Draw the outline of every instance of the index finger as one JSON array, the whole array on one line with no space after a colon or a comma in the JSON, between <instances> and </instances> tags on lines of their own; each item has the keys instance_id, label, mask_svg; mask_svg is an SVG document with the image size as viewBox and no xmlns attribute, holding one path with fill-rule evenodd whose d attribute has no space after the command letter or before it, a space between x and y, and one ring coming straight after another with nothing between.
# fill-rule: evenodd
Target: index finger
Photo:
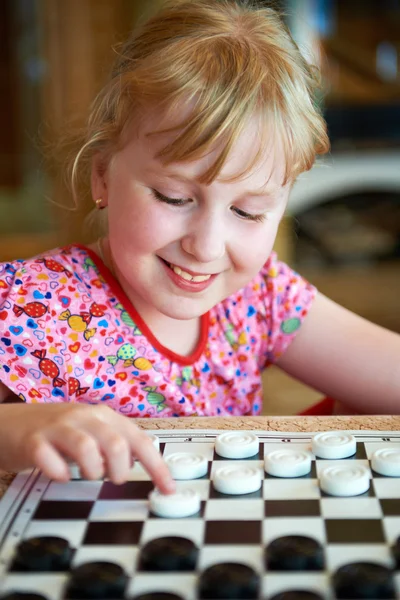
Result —
<instances>
[{"instance_id":1,"label":"index finger","mask_svg":"<svg viewBox=\"0 0 400 600\"><path fill-rule=\"evenodd\" d=\"M161 492L165 494L170 494L176 492L176 484L163 458L147 434L137 428L133 435L129 435L128 439L130 444L132 453L140 462L144 469L145 469Z\"/></svg>"}]
</instances>

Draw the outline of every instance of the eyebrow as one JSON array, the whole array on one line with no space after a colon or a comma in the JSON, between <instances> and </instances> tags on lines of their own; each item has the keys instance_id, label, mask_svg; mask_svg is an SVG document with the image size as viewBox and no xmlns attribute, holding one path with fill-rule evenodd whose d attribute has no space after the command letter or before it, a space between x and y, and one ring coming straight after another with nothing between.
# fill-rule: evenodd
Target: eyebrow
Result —
<instances>
[{"instance_id":1,"label":"eyebrow","mask_svg":"<svg viewBox=\"0 0 400 600\"><path fill-rule=\"evenodd\" d=\"M201 184L198 180L191 178L187 177L179 172L171 171L165 171L161 174L150 169L145 172L152 175L154 175L157 177L162 177L175 180L180 181L184 183L194 183ZM248 190L244 192L243 196L251 196L255 197L270 196L276 195L276 194L281 187L267 182L264 187L264 189L254 190Z\"/></svg>"}]
</instances>

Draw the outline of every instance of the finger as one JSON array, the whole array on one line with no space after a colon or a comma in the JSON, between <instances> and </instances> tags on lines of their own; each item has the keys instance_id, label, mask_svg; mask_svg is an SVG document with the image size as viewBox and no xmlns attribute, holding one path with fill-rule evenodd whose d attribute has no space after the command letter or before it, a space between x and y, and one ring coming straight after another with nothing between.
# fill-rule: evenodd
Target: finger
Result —
<instances>
[{"instance_id":1,"label":"finger","mask_svg":"<svg viewBox=\"0 0 400 600\"><path fill-rule=\"evenodd\" d=\"M104 467L103 460L99 445L94 437L85 431L66 426L57 429L56 434L52 434L48 441L61 453L67 457L73 459L78 465L82 475L86 479L92 480L101 478L104 473Z\"/></svg>"},{"instance_id":2,"label":"finger","mask_svg":"<svg viewBox=\"0 0 400 600\"><path fill-rule=\"evenodd\" d=\"M124 483L128 479L129 473L132 467L131 450L124 431L121 433L114 427L97 420L89 423L86 427L91 434L96 439L104 459L105 473L113 483L118 484Z\"/></svg>"},{"instance_id":3,"label":"finger","mask_svg":"<svg viewBox=\"0 0 400 600\"><path fill-rule=\"evenodd\" d=\"M67 482L70 478L70 471L67 463L57 451L44 437L37 435L31 442L30 455L34 465L42 471L48 478L61 482Z\"/></svg>"},{"instance_id":4,"label":"finger","mask_svg":"<svg viewBox=\"0 0 400 600\"><path fill-rule=\"evenodd\" d=\"M162 493L167 494L174 493L176 489L176 485L164 460L147 435L140 430L135 426L134 430L130 427L131 430L129 438L131 445L131 451L140 462ZM132 426L132 423L128 422L128 425Z\"/></svg>"}]
</instances>

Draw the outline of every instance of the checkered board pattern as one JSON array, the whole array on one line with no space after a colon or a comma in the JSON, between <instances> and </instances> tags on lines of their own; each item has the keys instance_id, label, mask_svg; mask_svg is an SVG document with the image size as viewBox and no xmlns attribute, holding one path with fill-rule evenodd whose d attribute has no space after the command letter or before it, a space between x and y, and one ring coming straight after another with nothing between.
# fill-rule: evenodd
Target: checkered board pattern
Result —
<instances>
[{"instance_id":1,"label":"checkered board pattern","mask_svg":"<svg viewBox=\"0 0 400 600\"><path fill-rule=\"evenodd\" d=\"M313 460L311 474L293 479L281 479L265 475L262 487L258 492L241 496L226 496L215 491L212 484L213 470L229 461L216 455L214 449L215 438L221 431L159 430L153 432L160 438L163 455L179 451L201 452L209 459L208 475L200 479L177 482L178 488L192 487L200 493L202 500L200 514L182 519L162 519L149 513L147 497L153 486L148 476L138 463L132 468L130 480L119 487L108 481L87 481L80 479L78 472L68 484L60 484L50 481L36 470L19 474L0 503L0 595L15 589L43 594L48 600L61 600L69 573L15 573L11 569L14 550L21 540L32 536L53 535L66 538L75 549L72 566L90 561L103 560L117 562L130 576L125 598L129 599L149 591L173 592L187 600L195 600L198 577L204 568L216 563L238 561L251 566L261 575L262 591L260 598L268 599L279 592L290 589L304 589L316 592L326 599L335 598L330 583L331 574L341 565L356 561L376 561L387 566L394 566L390 548L400 534L400 479L381 476L371 471L370 490L361 496L345 498L330 497L319 490L318 479L319 470L328 464L342 461ZM263 550L272 539L289 534L312 536L324 545L326 567L324 571L300 572L265 572ZM196 572L151 573L141 572L136 564L143 545L151 539L169 535L180 535L192 539L200 549ZM352 431L357 440L357 453L346 460L370 467L370 455L378 448L400 446L400 432ZM263 458L268 451L280 448L289 443L297 448L310 450L312 433L291 433L255 431L260 440L260 453L244 461L263 467ZM400 599L400 570L395 574L397 595Z\"/></svg>"}]
</instances>

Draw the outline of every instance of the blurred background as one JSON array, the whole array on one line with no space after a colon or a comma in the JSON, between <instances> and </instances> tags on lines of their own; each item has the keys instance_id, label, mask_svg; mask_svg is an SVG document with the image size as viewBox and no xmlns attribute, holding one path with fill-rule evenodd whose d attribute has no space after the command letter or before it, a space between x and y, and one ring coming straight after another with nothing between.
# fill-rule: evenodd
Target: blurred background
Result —
<instances>
[{"instance_id":1,"label":"blurred background","mask_svg":"<svg viewBox=\"0 0 400 600\"><path fill-rule=\"evenodd\" d=\"M324 87L321 103L328 125L332 146L330 155L321 159L311 171L301 176L294 187L287 216L282 225L276 245L281 258L297 269L325 294L363 316L400 333L400 0L275 0L272 5L284 12L286 22L303 53L322 70ZM84 122L89 104L109 72L113 56L110 47L124 38L136 21L161 0L0 0L0 260L30 256L49 248L75 241L86 241L81 223L90 206L74 207L63 179L63 165L43 160L45 154L72 118L77 125ZM265 375L265 414L294 414L322 397L319 393L299 384L273 367Z\"/></svg>"}]
</instances>

